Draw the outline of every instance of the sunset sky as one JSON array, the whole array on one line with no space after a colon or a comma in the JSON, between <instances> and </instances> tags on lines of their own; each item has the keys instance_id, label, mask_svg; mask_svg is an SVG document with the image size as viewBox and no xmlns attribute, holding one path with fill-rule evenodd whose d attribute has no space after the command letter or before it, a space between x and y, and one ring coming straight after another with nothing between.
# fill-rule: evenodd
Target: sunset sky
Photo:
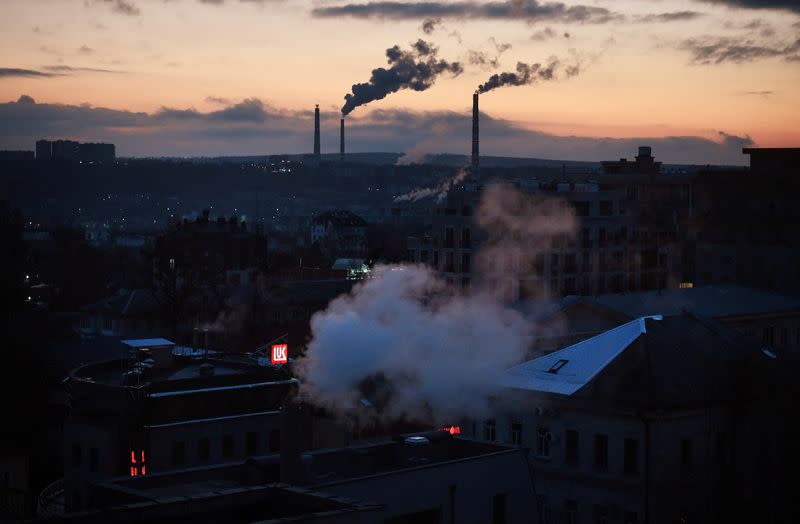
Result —
<instances>
[{"instance_id":1,"label":"sunset sky","mask_svg":"<svg viewBox=\"0 0 800 524\"><path fill-rule=\"evenodd\" d=\"M395 45L407 50L419 38L438 47L437 59L461 63L462 74L441 73L427 91L402 90L354 110L348 118L350 151L411 151L467 153L472 92L492 74L515 69L517 62L534 63L557 57L564 66L555 79L524 86L502 87L482 96L482 153L587 160L632 156L635 143L652 143L656 156L667 162L744 163L741 146L800 147L800 2L793 0L519 0L486 2L479 0L386 1L346 0L3 0L0 9L0 149L31 149L37 137L117 142L119 155L216 155L308 152L311 147L311 116L315 102L323 110L323 153L336 149L336 118L353 83L367 82L374 67L388 67L385 51ZM564 67L578 65L580 72L569 78Z\"/></svg>"}]
</instances>

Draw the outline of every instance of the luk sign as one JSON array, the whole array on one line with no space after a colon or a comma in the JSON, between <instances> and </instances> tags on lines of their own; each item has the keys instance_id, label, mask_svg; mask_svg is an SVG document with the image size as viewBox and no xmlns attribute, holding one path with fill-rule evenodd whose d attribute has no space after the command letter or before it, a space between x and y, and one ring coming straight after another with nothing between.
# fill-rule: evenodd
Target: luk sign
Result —
<instances>
[{"instance_id":1,"label":"luk sign","mask_svg":"<svg viewBox=\"0 0 800 524\"><path fill-rule=\"evenodd\" d=\"M288 361L288 344L274 344L271 348L271 364L286 364Z\"/></svg>"}]
</instances>

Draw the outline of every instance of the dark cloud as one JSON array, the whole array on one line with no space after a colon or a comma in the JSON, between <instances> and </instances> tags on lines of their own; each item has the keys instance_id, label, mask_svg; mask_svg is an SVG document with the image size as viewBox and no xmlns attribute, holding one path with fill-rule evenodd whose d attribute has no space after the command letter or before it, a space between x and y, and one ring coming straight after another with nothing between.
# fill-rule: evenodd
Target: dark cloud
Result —
<instances>
[{"instance_id":1,"label":"dark cloud","mask_svg":"<svg viewBox=\"0 0 800 524\"><path fill-rule=\"evenodd\" d=\"M5 78L19 77L38 78L44 78L58 76L57 74L50 72L44 72L35 70L16 68L0 68L0 79Z\"/></svg>"},{"instance_id":2,"label":"dark cloud","mask_svg":"<svg viewBox=\"0 0 800 524\"><path fill-rule=\"evenodd\" d=\"M721 5L733 8L758 9L768 9L785 10L800 13L800 3L796 0L698 0L707 3Z\"/></svg>"},{"instance_id":3,"label":"dark cloud","mask_svg":"<svg viewBox=\"0 0 800 524\"><path fill-rule=\"evenodd\" d=\"M768 97L773 95L775 93L772 91L767 90L764 90L760 91L746 91L741 94Z\"/></svg>"},{"instance_id":4,"label":"dark cloud","mask_svg":"<svg viewBox=\"0 0 800 524\"><path fill-rule=\"evenodd\" d=\"M437 27L437 26L441 25L442 21L441 18L426 18L422 23L421 29L424 33L429 35L433 33Z\"/></svg>"},{"instance_id":5,"label":"dark cloud","mask_svg":"<svg viewBox=\"0 0 800 524\"><path fill-rule=\"evenodd\" d=\"M125 73L124 71L112 70L99 68L81 67L73 67L66 65L49 65L42 68L50 73L61 75L67 75L81 72L100 73Z\"/></svg>"},{"instance_id":6,"label":"dark cloud","mask_svg":"<svg viewBox=\"0 0 800 524\"><path fill-rule=\"evenodd\" d=\"M786 45L775 43L760 43L750 39L719 37L706 37L685 39L678 47L690 53L692 63L702 65L716 65L729 62L736 63L743 63L772 58L783 58L787 61L800 61L800 39Z\"/></svg>"},{"instance_id":7,"label":"dark cloud","mask_svg":"<svg viewBox=\"0 0 800 524\"><path fill-rule=\"evenodd\" d=\"M644 15L636 18L637 21L644 23L662 23L695 20L706 15L703 13L692 11L677 11L675 12L668 12Z\"/></svg>"},{"instance_id":8,"label":"dark cloud","mask_svg":"<svg viewBox=\"0 0 800 524\"><path fill-rule=\"evenodd\" d=\"M89 54L94 53L95 50L86 45L83 45L79 48L78 48L77 52L81 54Z\"/></svg>"},{"instance_id":9,"label":"dark cloud","mask_svg":"<svg viewBox=\"0 0 800 524\"><path fill-rule=\"evenodd\" d=\"M602 7L583 5L567 5L561 2L542 2L538 0L510 0L485 2L469 1L458 1L450 2L436 1L414 2L384 1L379 0L358 4L354 3L332 6L322 6L312 9L312 15L318 17L344 17L390 19L458 18L465 19L497 19L526 20L530 22L543 21L577 22L582 23L604 23L624 19L623 15Z\"/></svg>"},{"instance_id":10,"label":"dark cloud","mask_svg":"<svg viewBox=\"0 0 800 524\"><path fill-rule=\"evenodd\" d=\"M379 68L373 69L369 82L352 84L352 92L345 95L345 103L341 110L342 115L347 115L357 107L385 98L389 94L405 89L410 89L416 91L425 91L433 85L440 74L447 73L457 76L463 72L463 68L459 62L449 62L437 57L438 49L428 42L420 39L411 44L411 51L406 51L401 49L396 45L385 51L389 68Z\"/></svg>"},{"instance_id":11,"label":"dark cloud","mask_svg":"<svg viewBox=\"0 0 800 524\"><path fill-rule=\"evenodd\" d=\"M309 152L311 147L310 134L313 124L313 110L295 111L277 109L258 99L250 99L208 113L189 109L163 108L151 114L80 105L38 104L31 97L23 96L15 102L0 103L0 149L32 149L35 140L44 137L69 137L81 140L115 142L121 155L144 156L202 156ZM641 144L651 144L659 159L669 163L727 164L744 164L748 159L741 154L741 147L753 144L750 138L720 132L716 141L690 136L662 137L639 137L627 139L580 137L563 137L526 129L508 121L481 114L482 147L487 155L521 156L571 160L602 160L629 156ZM353 151L405 151L427 142L436 144L433 152L465 154L470 147L471 115L466 106L463 112L419 112L379 109L351 119L348 131L349 149ZM338 145L338 110L322 110L323 151L336 149Z\"/></svg>"},{"instance_id":12,"label":"dark cloud","mask_svg":"<svg viewBox=\"0 0 800 524\"><path fill-rule=\"evenodd\" d=\"M222 97L211 96L207 96L205 100L206 102L221 105L231 105L232 103L230 99Z\"/></svg>"}]
</instances>

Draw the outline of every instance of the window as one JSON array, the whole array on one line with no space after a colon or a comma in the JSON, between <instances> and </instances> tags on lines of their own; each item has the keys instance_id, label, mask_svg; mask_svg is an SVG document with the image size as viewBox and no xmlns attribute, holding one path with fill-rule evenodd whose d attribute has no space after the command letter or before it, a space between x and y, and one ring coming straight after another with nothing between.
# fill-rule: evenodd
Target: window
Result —
<instances>
[{"instance_id":1,"label":"window","mask_svg":"<svg viewBox=\"0 0 800 524\"><path fill-rule=\"evenodd\" d=\"M223 436L222 443L222 453L223 457L228 458L233 457L234 453L234 440L232 435L228 434Z\"/></svg>"},{"instance_id":2,"label":"window","mask_svg":"<svg viewBox=\"0 0 800 524\"><path fill-rule=\"evenodd\" d=\"M494 419L490 419L485 421L484 426L484 440L491 441L496 441L496 424Z\"/></svg>"},{"instance_id":3,"label":"window","mask_svg":"<svg viewBox=\"0 0 800 524\"><path fill-rule=\"evenodd\" d=\"M444 247L449 248L454 247L454 227L445 227L445 232Z\"/></svg>"},{"instance_id":4,"label":"window","mask_svg":"<svg viewBox=\"0 0 800 524\"><path fill-rule=\"evenodd\" d=\"M268 447L270 452L276 452L280 450L280 441L281 439L280 434L280 430L276 429L272 429L269 434L269 438Z\"/></svg>"},{"instance_id":5,"label":"window","mask_svg":"<svg viewBox=\"0 0 800 524\"><path fill-rule=\"evenodd\" d=\"M783 327L785 328L781 328L781 332L780 341L782 347L786 347L788 344L789 332L788 328Z\"/></svg>"},{"instance_id":6,"label":"window","mask_svg":"<svg viewBox=\"0 0 800 524\"><path fill-rule=\"evenodd\" d=\"M550 441L552 440L552 436L546 428L541 427L537 429L537 443L536 452L538 457L545 458L549 458L550 454Z\"/></svg>"},{"instance_id":7,"label":"window","mask_svg":"<svg viewBox=\"0 0 800 524\"><path fill-rule=\"evenodd\" d=\"M185 464L185 441L174 441L172 447L172 462L173 466L179 466Z\"/></svg>"},{"instance_id":8,"label":"window","mask_svg":"<svg viewBox=\"0 0 800 524\"><path fill-rule=\"evenodd\" d=\"M577 524L578 520L577 517L577 501L568 498L565 502L565 524Z\"/></svg>"},{"instance_id":9,"label":"window","mask_svg":"<svg viewBox=\"0 0 800 524\"><path fill-rule=\"evenodd\" d=\"M583 217L588 217L590 214L590 201L577 201L573 203L575 211L576 216Z\"/></svg>"},{"instance_id":10,"label":"window","mask_svg":"<svg viewBox=\"0 0 800 524\"><path fill-rule=\"evenodd\" d=\"M594 466L596 470L604 471L608 469L608 436L604 434L596 434L594 437Z\"/></svg>"},{"instance_id":11,"label":"window","mask_svg":"<svg viewBox=\"0 0 800 524\"><path fill-rule=\"evenodd\" d=\"M623 523L626 524L637 524L638 520L638 516L637 512L630 511L626 511L624 516L624 520Z\"/></svg>"},{"instance_id":12,"label":"window","mask_svg":"<svg viewBox=\"0 0 800 524\"><path fill-rule=\"evenodd\" d=\"M461 256L461 272L468 273L471 271L471 257L469 253L463 253Z\"/></svg>"},{"instance_id":13,"label":"window","mask_svg":"<svg viewBox=\"0 0 800 524\"><path fill-rule=\"evenodd\" d=\"M609 520L609 511L608 506L602 505L594 505L594 520L595 524L608 524Z\"/></svg>"},{"instance_id":14,"label":"window","mask_svg":"<svg viewBox=\"0 0 800 524\"><path fill-rule=\"evenodd\" d=\"M72 445L72 467L79 467L81 464L81 448L79 444L76 443Z\"/></svg>"},{"instance_id":15,"label":"window","mask_svg":"<svg viewBox=\"0 0 800 524\"><path fill-rule=\"evenodd\" d=\"M609 216L613 215L613 201L608 200L604 200L599 202L599 216Z\"/></svg>"},{"instance_id":16,"label":"window","mask_svg":"<svg viewBox=\"0 0 800 524\"><path fill-rule=\"evenodd\" d=\"M471 248L471 231L468 227L462 229L461 240L461 248Z\"/></svg>"},{"instance_id":17,"label":"window","mask_svg":"<svg viewBox=\"0 0 800 524\"><path fill-rule=\"evenodd\" d=\"M90 471L97 472L99 468L99 449L93 446L90 450Z\"/></svg>"},{"instance_id":18,"label":"window","mask_svg":"<svg viewBox=\"0 0 800 524\"><path fill-rule=\"evenodd\" d=\"M638 474L638 441L635 439L626 438L624 441L624 473L629 474Z\"/></svg>"},{"instance_id":19,"label":"window","mask_svg":"<svg viewBox=\"0 0 800 524\"><path fill-rule=\"evenodd\" d=\"M512 422L510 427L511 441L513 445L520 446L522 443L522 424L518 422Z\"/></svg>"},{"instance_id":20,"label":"window","mask_svg":"<svg viewBox=\"0 0 800 524\"><path fill-rule=\"evenodd\" d=\"M560 359L556 362L548 369L548 373L557 374L568 362L568 360L564 359Z\"/></svg>"},{"instance_id":21,"label":"window","mask_svg":"<svg viewBox=\"0 0 800 524\"><path fill-rule=\"evenodd\" d=\"M198 453L198 461L208 461L210 458L210 440L207 436L198 440L198 447L197 445Z\"/></svg>"},{"instance_id":22,"label":"window","mask_svg":"<svg viewBox=\"0 0 800 524\"><path fill-rule=\"evenodd\" d=\"M575 430L566 430L565 439L565 463L572 466L577 466L579 463L579 433Z\"/></svg>"},{"instance_id":23,"label":"window","mask_svg":"<svg viewBox=\"0 0 800 524\"><path fill-rule=\"evenodd\" d=\"M506 494L495 494L492 500L492 524L506 524Z\"/></svg>"},{"instance_id":24,"label":"window","mask_svg":"<svg viewBox=\"0 0 800 524\"><path fill-rule=\"evenodd\" d=\"M246 451L248 456L256 455L258 451L258 434L255 432L246 432Z\"/></svg>"},{"instance_id":25,"label":"window","mask_svg":"<svg viewBox=\"0 0 800 524\"><path fill-rule=\"evenodd\" d=\"M692 443L691 439L682 439L681 444L681 466L683 471L691 471L693 464L693 456Z\"/></svg>"}]
</instances>

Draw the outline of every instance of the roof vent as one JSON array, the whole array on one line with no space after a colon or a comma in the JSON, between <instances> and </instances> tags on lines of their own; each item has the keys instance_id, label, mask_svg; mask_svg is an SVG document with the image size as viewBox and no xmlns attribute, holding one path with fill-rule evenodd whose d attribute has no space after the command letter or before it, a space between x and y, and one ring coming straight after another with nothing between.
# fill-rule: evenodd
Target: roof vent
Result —
<instances>
[{"instance_id":1,"label":"roof vent","mask_svg":"<svg viewBox=\"0 0 800 524\"><path fill-rule=\"evenodd\" d=\"M421 436L409 436L404 439L404 443L411 446L424 446L429 444L429 439L425 437Z\"/></svg>"},{"instance_id":2,"label":"roof vent","mask_svg":"<svg viewBox=\"0 0 800 524\"><path fill-rule=\"evenodd\" d=\"M553 374L557 374L569 361L566 359L560 359L551 366L547 371L549 373Z\"/></svg>"},{"instance_id":3,"label":"roof vent","mask_svg":"<svg viewBox=\"0 0 800 524\"><path fill-rule=\"evenodd\" d=\"M200 376L213 376L215 371L214 365L209 363L204 363L199 366L199 372Z\"/></svg>"}]
</instances>

